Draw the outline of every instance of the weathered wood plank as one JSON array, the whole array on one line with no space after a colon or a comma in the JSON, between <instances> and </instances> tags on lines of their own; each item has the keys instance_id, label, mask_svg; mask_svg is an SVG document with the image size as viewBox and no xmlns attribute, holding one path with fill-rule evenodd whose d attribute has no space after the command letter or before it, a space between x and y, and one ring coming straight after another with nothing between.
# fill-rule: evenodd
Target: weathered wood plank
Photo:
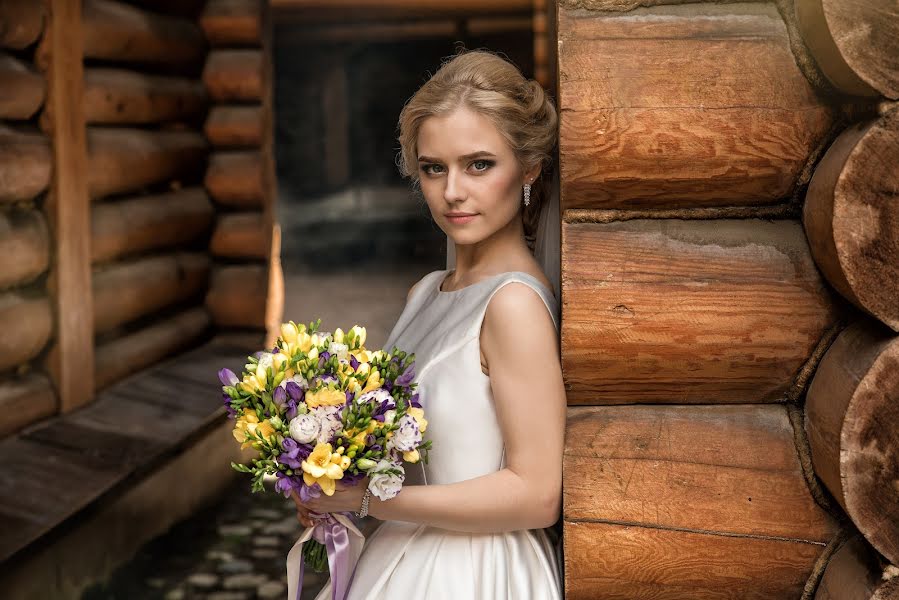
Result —
<instances>
[{"instance_id":1,"label":"weathered wood plank","mask_svg":"<svg viewBox=\"0 0 899 600\"><path fill-rule=\"evenodd\" d=\"M211 51L207 58L202 77L204 83L211 97L217 102L243 101L245 102L260 101L263 94L262 76L263 60L261 50L220 50Z\"/></svg>"},{"instance_id":2,"label":"weathered wood plank","mask_svg":"<svg viewBox=\"0 0 899 600\"><path fill-rule=\"evenodd\" d=\"M213 107L210 111L204 127L204 132L212 145L221 148L259 147L262 141L262 106L255 106L222 105Z\"/></svg>"},{"instance_id":3,"label":"weathered wood plank","mask_svg":"<svg viewBox=\"0 0 899 600\"><path fill-rule=\"evenodd\" d=\"M217 203L227 206L241 208L259 208L265 204L265 194L262 156L260 152L240 151L218 152L211 155L204 180L204 184L210 195Z\"/></svg>"},{"instance_id":4,"label":"weathered wood plank","mask_svg":"<svg viewBox=\"0 0 899 600\"><path fill-rule=\"evenodd\" d=\"M85 103L86 119L88 123L110 124L143 124L195 119L203 115L209 103L204 86L199 80L189 78L154 76L128 70L94 67L85 72Z\"/></svg>"},{"instance_id":5,"label":"weathered wood plank","mask_svg":"<svg viewBox=\"0 0 899 600\"><path fill-rule=\"evenodd\" d=\"M210 250L213 255L230 258L268 259L270 250L268 236L265 227L264 213L258 212L240 213L224 214L219 217L210 245Z\"/></svg>"},{"instance_id":6,"label":"weathered wood plank","mask_svg":"<svg viewBox=\"0 0 899 600\"><path fill-rule=\"evenodd\" d=\"M47 297L40 296L36 297L15 292L0 293L0 329L3 333L0 337L0 371L16 367L34 358L43 350L50 338L53 328L53 316L50 301Z\"/></svg>"},{"instance_id":7,"label":"weathered wood plank","mask_svg":"<svg viewBox=\"0 0 899 600\"><path fill-rule=\"evenodd\" d=\"M890 582L885 582L881 579L883 570L875 553L861 536L855 536L843 544L829 560L821 580L815 593L815 600L890 600L899 597L899 579L895 578Z\"/></svg>"},{"instance_id":8,"label":"weathered wood plank","mask_svg":"<svg viewBox=\"0 0 899 600\"><path fill-rule=\"evenodd\" d=\"M41 107L45 99L46 85L45 79L30 66L4 52L0 52L0 90L4 90L0 96L0 118L23 120L31 118Z\"/></svg>"},{"instance_id":9,"label":"weathered wood plank","mask_svg":"<svg viewBox=\"0 0 899 600\"><path fill-rule=\"evenodd\" d=\"M29 282L48 269L50 256L50 242L48 226L45 217L41 212L31 209L12 209L0 211L0 289L15 284L21 284Z\"/></svg>"},{"instance_id":10,"label":"weathered wood plank","mask_svg":"<svg viewBox=\"0 0 899 600\"><path fill-rule=\"evenodd\" d=\"M20 132L0 125L0 203L8 203L32 200L47 189L50 183L53 161L49 139L42 134L24 131Z\"/></svg>"},{"instance_id":11,"label":"weathered wood plank","mask_svg":"<svg viewBox=\"0 0 899 600\"><path fill-rule=\"evenodd\" d=\"M4 0L0 5L0 47L22 50L34 43L42 34L46 18L46 10L45 3L32 0Z\"/></svg>"},{"instance_id":12,"label":"weathered wood plank","mask_svg":"<svg viewBox=\"0 0 899 600\"><path fill-rule=\"evenodd\" d=\"M268 283L267 271L264 265L249 264L221 267L213 270L210 287L206 300L206 305L210 312L215 323L222 327L249 327L264 328Z\"/></svg>"},{"instance_id":13,"label":"weathered wood plank","mask_svg":"<svg viewBox=\"0 0 899 600\"><path fill-rule=\"evenodd\" d=\"M200 18L199 23L211 45L215 47L257 46L261 44L261 22L263 6L261 0L210 0L206 5Z\"/></svg>"},{"instance_id":14,"label":"weathered wood plank","mask_svg":"<svg viewBox=\"0 0 899 600\"><path fill-rule=\"evenodd\" d=\"M57 409L57 401L55 392L49 379L41 374L33 373L20 377L7 378L0 380L0 438L3 438L34 422L54 414Z\"/></svg>"}]
</instances>

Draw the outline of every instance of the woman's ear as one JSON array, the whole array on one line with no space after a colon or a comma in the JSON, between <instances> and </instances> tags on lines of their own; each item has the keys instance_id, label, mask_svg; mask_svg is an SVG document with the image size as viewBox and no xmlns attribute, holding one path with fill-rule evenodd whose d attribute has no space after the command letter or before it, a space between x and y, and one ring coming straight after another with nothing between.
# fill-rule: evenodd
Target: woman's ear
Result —
<instances>
[{"instance_id":1,"label":"woman's ear","mask_svg":"<svg viewBox=\"0 0 899 600\"><path fill-rule=\"evenodd\" d=\"M538 164L525 171L525 183L533 183L539 175L541 171L541 166L538 162Z\"/></svg>"}]
</instances>

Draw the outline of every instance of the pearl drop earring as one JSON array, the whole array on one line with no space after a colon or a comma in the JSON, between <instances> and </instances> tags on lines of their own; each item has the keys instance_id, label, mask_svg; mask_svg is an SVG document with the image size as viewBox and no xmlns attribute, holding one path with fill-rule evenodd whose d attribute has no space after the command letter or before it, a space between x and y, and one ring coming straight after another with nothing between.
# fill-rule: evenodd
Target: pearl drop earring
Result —
<instances>
[{"instance_id":1,"label":"pearl drop earring","mask_svg":"<svg viewBox=\"0 0 899 600\"><path fill-rule=\"evenodd\" d=\"M528 206L530 202L530 198L531 186L528 182L524 186L524 206Z\"/></svg>"}]
</instances>

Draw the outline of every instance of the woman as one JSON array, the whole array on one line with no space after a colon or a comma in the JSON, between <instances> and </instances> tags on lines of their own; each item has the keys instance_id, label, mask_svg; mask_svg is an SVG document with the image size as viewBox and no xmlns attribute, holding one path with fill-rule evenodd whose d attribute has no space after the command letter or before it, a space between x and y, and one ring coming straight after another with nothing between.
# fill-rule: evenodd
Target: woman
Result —
<instances>
[{"instance_id":1,"label":"woman","mask_svg":"<svg viewBox=\"0 0 899 600\"><path fill-rule=\"evenodd\" d=\"M405 485L396 497L383 501L371 496L368 513L383 522L366 542L348 593L350 599L561 599L560 561L547 530L559 520L566 403L558 350L558 304L552 285L528 245L540 216L547 237L553 233L541 205L548 201L545 170L557 139L556 109L539 84L525 79L514 65L487 51L470 51L453 57L410 99L400 115L400 169L419 186L435 221L453 243L455 268L429 273L411 288L404 310L385 345L415 352L418 389L429 423L424 437L433 441L428 464L407 465ZM308 512L360 511L366 485L339 486L334 495L297 503L300 522L311 525ZM331 598L329 583L317 598Z\"/></svg>"}]
</instances>

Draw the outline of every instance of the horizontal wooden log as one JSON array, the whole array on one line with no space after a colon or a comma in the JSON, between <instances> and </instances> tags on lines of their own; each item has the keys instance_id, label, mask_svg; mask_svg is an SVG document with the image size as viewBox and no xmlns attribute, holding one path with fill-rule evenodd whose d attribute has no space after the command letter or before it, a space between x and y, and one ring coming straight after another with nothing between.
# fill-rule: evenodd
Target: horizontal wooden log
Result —
<instances>
[{"instance_id":1,"label":"horizontal wooden log","mask_svg":"<svg viewBox=\"0 0 899 600\"><path fill-rule=\"evenodd\" d=\"M198 19L207 0L126 0L127 2L156 13L185 17L192 20Z\"/></svg>"},{"instance_id":2,"label":"horizontal wooden log","mask_svg":"<svg viewBox=\"0 0 899 600\"><path fill-rule=\"evenodd\" d=\"M773 4L688 4L655 8L635 14L596 13L559 7L559 70L561 200L563 208L605 208L628 207L659 208L771 204L790 196L797 188L810 157L827 138L833 119L832 110L820 100L794 61L785 25Z\"/></svg>"},{"instance_id":3,"label":"horizontal wooden log","mask_svg":"<svg viewBox=\"0 0 899 600\"><path fill-rule=\"evenodd\" d=\"M202 30L189 19L158 14L111 0L84 0L82 22L85 58L110 60L119 62L195 66L201 65L205 57L207 45Z\"/></svg>"},{"instance_id":4,"label":"horizontal wooden log","mask_svg":"<svg viewBox=\"0 0 899 600\"><path fill-rule=\"evenodd\" d=\"M262 160L259 152L219 152L211 155L204 180L204 184L212 198L217 202L227 206L243 208L255 208L260 207L264 204L265 194L263 183Z\"/></svg>"},{"instance_id":5,"label":"horizontal wooden log","mask_svg":"<svg viewBox=\"0 0 899 600\"><path fill-rule=\"evenodd\" d=\"M197 174L201 173L206 161L208 146L202 134L186 131L149 131L134 129L114 129L92 128L88 130L89 187L92 198L136 191L146 186L183 178L198 179Z\"/></svg>"},{"instance_id":6,"label":"horizontal wooden log","mask_svg":"<svg viewBox=\"0 0 899 600\"><path fill-rule=\"evenodd\" d=\"M679 403L741 403L782 401L816 346L840 316L831 293L814 267L800 223L793 221L640 219L602 224L562 223L562 307L565 315L561 328L562 360L569 404Z\"/></svg>"},{"instance_id":7,"label":"horizontal wooden log","mask_svg":"<svg viewBox=\"0 0 899 600\"><path fill-rule=\"evenodd\" d=\"M203 188L189 188L184 190L161 195L145 196L114 202L99 204L94 207L92 213L92 241L91 246L93 262L101 262L131 254L187 244L205 235L211 230L214 217L214 208Z\"/></svg>"},{"instance_id":8,"label":"horizontal wooden log","mask_svg":"<svg viewBox=\"0 0 899 600\"><path fill-rule=\"evenodd\" d=\"M135 124L158 123L191 119L203 115L208 104L205 88L200 81L186 78L153 76L133 71L118 69L88 68L85 73L84 102L85 115L87 123L112 124Z\"/></svg>"},{"instance_id":9,"label":"horizontal wooden log","mask_svg":"<svg viewBox=\"0 0 899 600\"><path fill-rule=\"evenodd\" d=\"M35 357L43 350L50 338L53 326L53 316L48 298L27 296L16 292L7 292L0 295L0 329L3 333L0 337L0 372L23 364Z\"/></svg>"},{"instance_id":10,"label":"horizontal wooden log","mask_svg":"<svg viewBox=\"0 0 899 600\"><path fill-rule=\"evenodd\" d=\"M794 442L794 433L785 407L772 405L736 405L728 406L642 406L582 407L569 409L563 469L564 548L567 598L798 598L817 560L836 533L836 525L814 501L807 487Z\"/></svg>"},{"instance_id":11,"label":"horizontal wooden log","mask_svg":"<svg viewBox=\"0 0 899 600\"><path fill-rule=\"evenodd\" d=\"M864 319L842 332L828 350L817 369L806 396L806 423L815 471L847 513L859 530L879 552L892 562L899 564L899 498L896 487L899 476L899 376L899 336L875 321Z\"/></svg>"},{"instance_id":12,"label":"horizontal wooden log","mask_svg":"<svg viewBox=\"0 0 899 600\"><path fill-rule=\"evenodd\" d=\"M376 20L393 20L432 19L442 17L468 18L477 15L528 13L533 10L532 0L454 0L450 2L435 2L431 0L271 0L270 5L279 23L346 22L348 13L355 20L371 21Z\"/></svg>"},{"instance_id":13,"label":"horizontal wooden log","mask_svg":"<svg viewBox=\"0 0 899 600\"><path fill-rule=\"evenodd\" d=\"M46 91L46 83L45 78L23 62L5 53L0 52L0 90L4 90L0 96L0 118L23 120L31 118L40 108L44 102Z\"/></svg>"},{"instance_id":14,"label":"horizontal wooden log","mask_svg":"<svg viewBox=\"0 0 899 600\"><path fill-rule=\"evenodd\" d=\"M34 373L21 377L16 377L0 380L0 438L6 437L39 420L53 415L57 409L57 401L54 389L48 378L43 375Z\"/></svg>"},{"instance_id":15,"label":"horizontal wooden log","mask_svg":"<svg viewBox=\"0 0 899 600\"><path fill-rule=\"evenodd\" d=\"M29 282L48 269L50 257L50 236L46 219L41 212L31 209L22 210L14 209L0 212L0 289L15 284L19 285Z\"/></svg>"},{"instance_id":16,"label":"horizontal wooden log","mask_svg":"<svg viewBox=\"0 0 899 600\"><path fill-rule=\"evenodd\" d=\"M844 543L829 560L821 580L815 593L815 600L894 600L899 597L899 577L888 583L882 580L883 569L875 553L867 544L861 536L855 536Z\"/></svg>"},{"instance_id":17,"label":"horizontal wooden log","mask_svg":"<svg viewBox=\"0 0 899 600\"><path fill-rule=\"evenodd\" d=\"M266 224L263 213L259 212L239 213L224 214L219 217L210 245L210 250L213 255L228 258L267 259L269 254L269 235L266 231Z\"/></svg>"},{"instance_id":18,"label":"horizontal wooden log","mask_svg":"<svg viewBox=\"0 0 899 600\"><path fill-rule=\"evenodd\" d=\"M105 332L139 318L200 295L206 290L209 276L210 260L205 254L180 253L175 255L158 256L110 266L104 269L95 271L93 277L94 305L94 328L97 333Z\"/></svg>"},{"instance_id":19,"label":"horizontal wooden log","mask_svg":"<svg viewBox=\"0 0 899 600\"><path fill-rule=\"evenodd\" d=\"M894 3L889 0L808 0L796 3L796 15L802 37L822 71L835 87L848 94L871 96L881 94L893 99L899 98L899 17Z\"/></svg>"},{"instance_id":20,"label":"horizontal wooden log","mask_svg":"<svg viewBox=\"0 0 899 600\"><path fill-rule=\"evenodd\" d=\"M848 127L832 145L817 166L806 195L803 219L813 256L827 279L842 295L858 307L899 333L899 235L896 201L899 182L899 110L893 110L877 120Z\"/></svg>"},{"instance_id":21,"label":"horizontal wooden log","mask_svg":"<svg viewBox=\"0 0 899 600\"><path fill-rule=\"evenodd\" d=\"M261 24L263 5L262 0L210 0L206 5L200 18L200 25L210 43L216 47L239 46L258 46L261 42Z\"/></svg>"},{"instance_id":22,"label":"horizontal wooden log","mask_svg":"<svg viewBox=\"0 0 899 600\"><path fill-rule=\"evenodd\" d=\"M213 106L205 123L204 132L212 145L218 147L259 147L262 142L262 106L230 106Z\"/></svg>"},{"instance_id":23,"label":"horizontal wooden log","mask_svg":"<svg viewBox=\"0 0 899 600\"><path fill-rule=\"evenodd\" d=\"M27 132L17 132L0 125L0 203L24 201L31 200L43 192L49 187L52 168L52 159L49 141L44 135Z\"/></svg>"},{"instance_id":24,"label":"horizontal wooden log","mask_svg":"<svg viewBox=\"0 0 899 600\"><path fill-rule=\"evenodd\" d=\"M220 327L264 328L268 285L268 273L265 265L250 264L246 265L224 266L213 270L210 288L206 298L206 305L215 324Z\"/></svg>"},{"instance_id":25,"label":"horizontal wooden log","mask_svg":"<svg viewBox=\"0 0 899 600\"><path fill-rule=\"evenodd\" d=\"M207 58L202 77L210 96L217 102L242 101L260 101L263 94L262 76L263 56L261 50L212 50Z\"/></svg>"},{"instance_id":26,"label":"horizontal wooden log","mask_svg":"<svg viewBox=\"0 0 899 600\"><path fill-rule=\"evenodd\" d=\"M96 368L95 379L97 388L102 389L117 381L166 358L198 341L211 325L208 313L202 308L194 308L175 315L158 324L153 325L134 333L100 345L96 349Z\"/></svg>"},{"instance_id":27,"label":"horizontal wooden log","mask_svg":"<svg viewBox=\"0 0 899 600\"><path fill-rule=\"evenodd\" d=\"M4 0L0 5L0 47L15 49L19 50L24 49L38 40L43 32L46 14L45 3L32 0Z\"/></svg>"}]
</instances>

